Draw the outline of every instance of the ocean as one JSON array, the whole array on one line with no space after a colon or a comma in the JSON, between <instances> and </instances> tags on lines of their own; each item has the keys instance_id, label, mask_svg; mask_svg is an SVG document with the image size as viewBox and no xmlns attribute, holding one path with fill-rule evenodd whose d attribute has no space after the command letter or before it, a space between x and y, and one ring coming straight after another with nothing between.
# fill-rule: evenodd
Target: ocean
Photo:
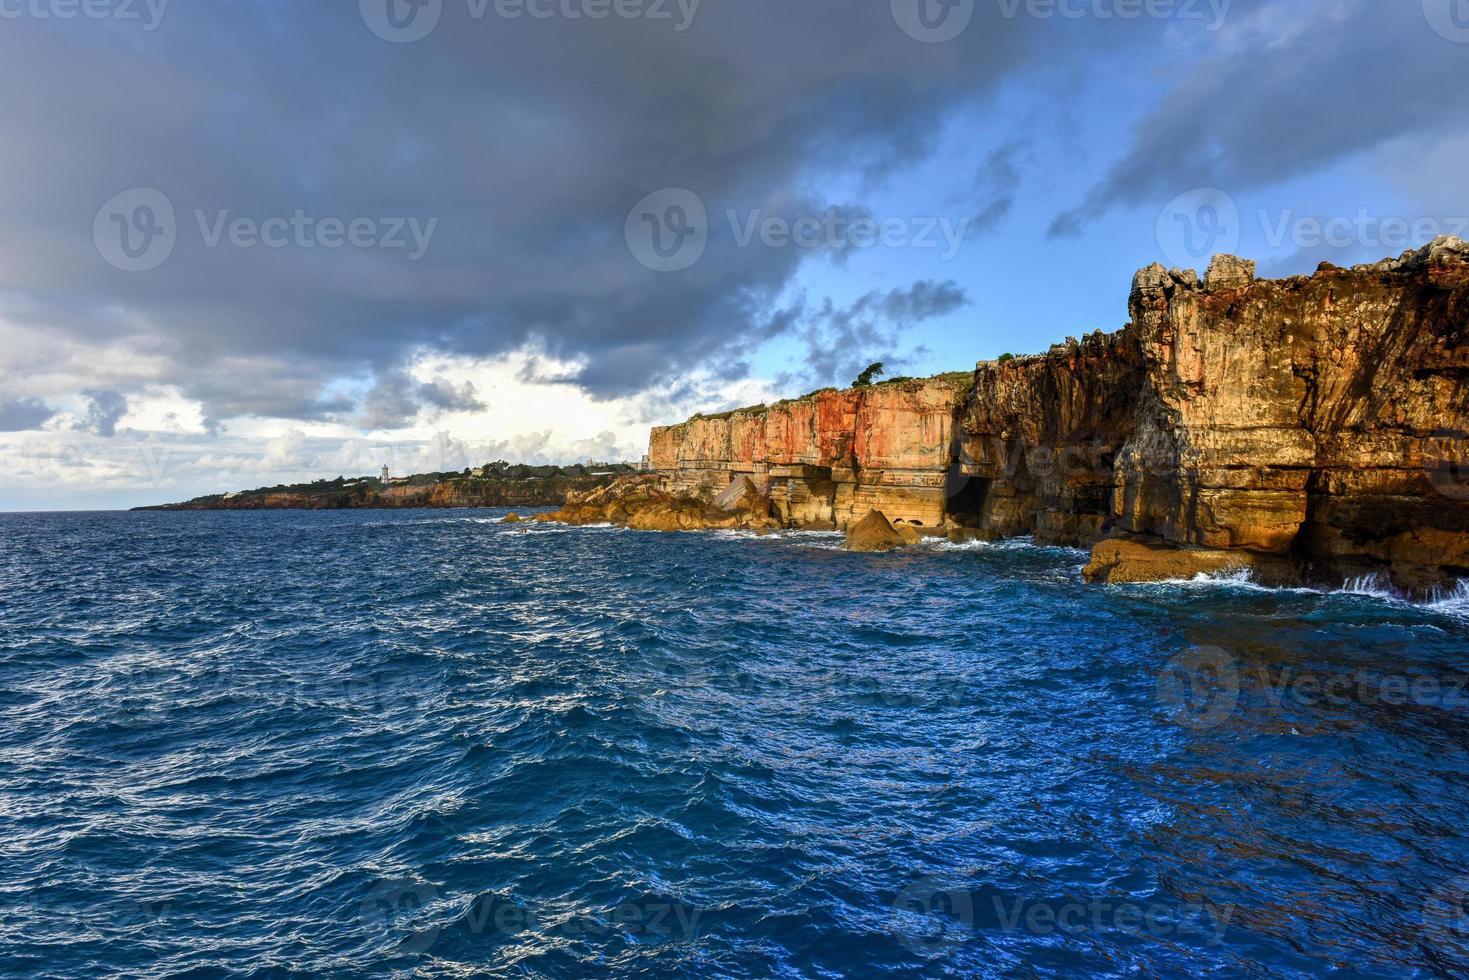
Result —
<instances>
[{"instance_id":1,"label":"ocean","mask_svg":"<svg viewBox=\"0 0 1469 980\"><path fill-rule=\"evenodd\" d=\"M1469 970L1469 589L1415 606L1365 582L1341 593L1264 589L1239 578L1100 589L1080 583L1084 552L1018 543L931 546L886 556L845 554L836 535L641 534L620 529L501 524L502 511L0 514L0 973L6 976L855 977L1453 976Z\"/></svg>"}]
</instances>

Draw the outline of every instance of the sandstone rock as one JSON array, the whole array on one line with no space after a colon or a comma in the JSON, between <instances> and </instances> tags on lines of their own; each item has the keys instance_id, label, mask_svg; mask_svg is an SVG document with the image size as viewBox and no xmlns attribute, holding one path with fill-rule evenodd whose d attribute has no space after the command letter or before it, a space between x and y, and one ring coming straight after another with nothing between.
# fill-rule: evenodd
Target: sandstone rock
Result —
<instances>
[{"instance_id":1,"label":"sandstone rock","mask_svg":"<svg viewBox=\"0 0 1469 980\"><path fill-rule=\"evenodd\" d=\"M1469 259L1469 244L1455 236L1440 236L1417 251L1405 253L1402 260L1402 268L1411 270L1455 265Z\"/></svg>"},{"instance_id":2,"label":"sandstone rock","mask_svg":"<svg viewBox=\"0 0 1469 980\"><path fill-rule=\"evenodd\" d=\"M514 524L523 523L524 519L518 514L514 512L511 512L504 517L501 523L506 524Z\"/></svg>"},{"instance_id":3,"label":"sandstone rock","mask_svg":"<svg viewBox=\"0 0 1469 980\"><path fill-rule=\"evenodd\" d=\"M643 531L678 531L767 528L777 525L769 516L769 503L749 481L734 483L733 491L717 502L704 490L673 493L659 488L656 476L623 479L595 493L570 495L561 510L535 518L577 525L612 523Z\"/></svg>"},{"instance_id":4,"label":"sandstone rock","mask_svg":"<svg viewBox=\"0 0 1469 980\"><path fill-rule=\"evenodd\" d=\"M735 480L713 500L712 505L716 510L727 513L742 511L762 511L768 514L769 504L748 476L740 476Z\"/></svg>"},{"instance_id":5,"label":"sandstone rock","mask_svg":"<svg viewBox=\"0 0 1469 980\"><path fill-rule=\"evenodd\" d=\"M937 528L944 518L945 480L952 461L951 446L956 417L972 374L964 373L842 391L825 391L775 405L653 429L648 456L658 472L667 476L670 492L687 494L702 486L728 487L742 479L768 484L769 511L784 524L850 524L872 510Z\"/></svg>"},{"instance_id":6,"label":"sandstone rock","mask_svg":"<svg viewBox=\"0 0 1469 980\"><path fill-rule=\"evenodd\" d=\"M1132 286L1132 295L1154 290L1163 290L1171 284L1171 277L1168 269L1158 263L1153 264L1140 270L1135 274Z\"/></svg>"},{"instance_id":7,"label":"sandstone rock","mask_svg":"<svg viewBox=\"0 0 1469 980\"><path fill-rule=\"evenodd\" d=\"M1255 280L1256 262L1252 260L1245 260L1229 254L1220 254L1214 256L1204 278L1205 288L1209 290L1236 289L1247 286Z\"/></svg>"},{"instance_id":8,"label":"sandstone rock","mask_svg":"<svg viewBox=\"0 0 1469 980\"><path fill-rule=\"evenodd\" d=\"M657 500L696 497L707 512L715 488L769 486L770 517L735 515L740 520L813 528L852 524L871 511L960 538L1034 535L1039 542L1086 546L1116 534L1190 548L1234 549L1258 567L1297 569L1327 583L1364 571L1389 571L1401 588L1421 591L1469 572L1469 245L1445 237L1393 260L1277 281L1255 280L1253 264L1231 256L1216 257L1199 289L1188 274L1154 265L1137 272L1130 300L1131 323L1113 334L1088 334L1043 354L979 364L975 372L851 391L826 391L782 404L654 430L650 447ZM568 501L595 515L607 514L599 501ZM628 518L653 505L645 497L626 504Z\"/></svg>"},{"instance_id":9,"label":"sandstone rock","mask_svg":"<svg viewBox=\"0 0 1469 980\"><path fill-rule=\"evenodd\" d=\"M902 540L905 545L910 546L917 545L923 540L923 536L917 527L906 524L894 525L894 529Z\"/></svg>"},{"instance_id":10,"label":"sandstone rock","mask_svg":"<svg viewBox=\"0 0 1469 980\"><path fill-rule=\"evenodd\" d=\"M905 546L905 539L889 522L885 515L878 511L872 511L861 521L848 529L845 546L845 550L859 552L877 552L894 550Z\"/></svg>"},{"instance_id":11,"label":"sandstone rock","mask_svg":"<svg viewBox=\"0 0 1469 980\"><path fill-rule=\"evenodd\" d=\"M1199 549L1186 549L1146 544L1129 540L1107 540L1096 545L1089 564L1083 569L1083 577L1087 582L1113 584L1190 580L1201 574L1215 574L1256 568L1256 559L1249 553Z\"/></svg>"}]
</instances>

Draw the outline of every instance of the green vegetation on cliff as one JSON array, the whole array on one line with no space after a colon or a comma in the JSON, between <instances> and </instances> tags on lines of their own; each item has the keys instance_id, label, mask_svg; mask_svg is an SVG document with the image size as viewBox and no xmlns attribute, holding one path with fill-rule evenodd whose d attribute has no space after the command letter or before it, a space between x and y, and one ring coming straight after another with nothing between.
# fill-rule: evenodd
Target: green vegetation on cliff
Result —
<instances>
[{"instance_id":1,"label":"green vegetation on cliff","mask_svg":"<svg viewBox=\"0 0 1469 980\"><path fill-rule=\"evenodd\" d=\"M280 485L233 493L211 495L180 503L137 509L162 510L366 509L560 506L569 491L590 491L609 484L616 479L639 471L627 463L536 466L499 461L460 472L426 473L384 481L374 477L325 479L306 484Z\"/></svg>"}]
</instances>

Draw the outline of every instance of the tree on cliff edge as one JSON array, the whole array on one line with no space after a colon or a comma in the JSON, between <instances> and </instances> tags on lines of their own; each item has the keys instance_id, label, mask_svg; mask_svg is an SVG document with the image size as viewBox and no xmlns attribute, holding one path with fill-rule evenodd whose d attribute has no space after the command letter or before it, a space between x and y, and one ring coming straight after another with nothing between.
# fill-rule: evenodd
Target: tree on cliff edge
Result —
<instances>
[{"instance_id":1,"label":"tree on cliff edge","mask_svg":"<svg viewBox=\"0 0 1469 980\"><path fill-rule=\"evenodd\" d=\"M858 377L853 383L853 387L858 388L870 387L875 378L885 373L885 366L883 362L875 362L867 367Z\"/></svg>"}]
</instances>

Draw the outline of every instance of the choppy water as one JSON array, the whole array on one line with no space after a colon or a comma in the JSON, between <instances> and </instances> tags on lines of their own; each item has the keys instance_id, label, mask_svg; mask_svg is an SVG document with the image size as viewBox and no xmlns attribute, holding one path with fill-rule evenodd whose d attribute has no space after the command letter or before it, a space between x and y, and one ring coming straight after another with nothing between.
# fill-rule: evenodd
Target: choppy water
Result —
<instances>
[{"instance_id":1,"label":"choppy water","mask_svg":"<svg viewBox=\"0 0 1469 980\"><path fill-rule=\"evenodd\" d=\"M1469 685L1469 597L1418 608L1380 595L1271 591L1232 581L1099 590L1079 584L1082 553L1013 543L866 557L837 551L835 537L639 534L615 529L501 525L496 512L0 515L0 974L68 977L286 975L821 977L852 976L1439 976L1469 969Z\"/></svg>"}]
</instances>

